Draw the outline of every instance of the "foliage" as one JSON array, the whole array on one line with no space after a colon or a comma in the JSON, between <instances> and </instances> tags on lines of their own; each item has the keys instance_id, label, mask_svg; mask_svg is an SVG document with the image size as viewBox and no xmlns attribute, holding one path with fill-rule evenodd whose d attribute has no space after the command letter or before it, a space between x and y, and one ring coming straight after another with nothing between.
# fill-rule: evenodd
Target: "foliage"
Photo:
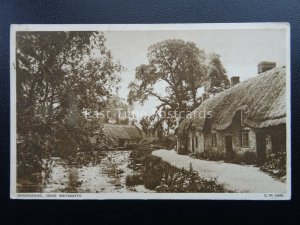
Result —
<instances>
[{"instance_id":1,"label":"foliage","mask_svg":"<svg viewBox=\"0 0 300 225\"><path fill-rule=\"evenodd\" d=\"M225 160L226 162L238 164L254 164L256 163L256 159L257 157L255 152L251 151L247 151L241 154L236 154L238 153L233 152L230 154L225 154L221 152L217 151L204 151L200 153L196 153L194 156L199 159L201 159L215 161Z\"/></svg>"},{"instance_id":2,"label":"foliage","mask_svg":"<svg viewBox=\"0 0 300 225\"><path fill-rule=\"evenodd\" d=\"M36 176L33 174L41 172L43 170L43 166L42 162L38 157L36 154L32 159L30 152L29 152L21 151L23 152L18 152L18 154L17 159L18 157L17 164L17 174L18 178L24 178L26 177L32 181L36 182Z\"/></svg>"},{"instance_id":3,"label":"foliage","mask_svg":"<svg viewBox=\"0 0 300 225\"><path fill-rule=\"evenodd\" d=\"M160 145L161 145L165 148L171 150L169 149L173 149L176 144L176 139L174 139L170 137L167 136L167 137L162 138L160 141Z\"/></svg>"},{"instance_id":4,"label":"foliage","mask_svg":"<svg viewBox=\"0 0 300 225\"><path fill-rule=\"evenodd\" d=\"M150 189L154 189L158 192L175 192L179 193L188 192L194 192L192 193L201 192L216 193L227 192L231 192L228 190L222 184L218 184L215 179L205 179L201 178L197 172L190 166L189 170L179 169L165 162L159 158L154 156L147 156L144 161L143 174L143 178L145 187Z\"/></svg>"},{"instance_id":5,"label":"foliage","mask_svg":"<svg viewBox=\"0 0 300 225\"><path fill-rule=\"evenodd\" d=\"M202 159L215 161L224 160L224 154L218 151L202 151L204 152L196 153L195 156L197 158Z\"/></svg>"},{"instance_id":6,"label":"foliage","mask_svg":"<svg viewBox=\"0 0 300 225\"><path fill-rule=\"evenodd\" d=\"M138 171L140 170L142 166L142 162L143 162L145 157L149 155L150 155L153 150L154 149L149 147L143 146L140 147L134 150L132 150L129 156L130 160L130 165L129 163L128 167L134 169L132 170Z\"/></svg>"},{"instance_id":7,"label":"foliage","mask_svg":"<svg viewBox=\"0 0 300 225\"><path fill-rule=\"evenodd\" d=\"M145 158L143 162L142 173L142 174L145 187L149 189L153 189L161 184L161 181L163 173L162 161L160 158L150 155L146 157Z\"/></svg>"},{"instance_id":8,"label":"foliage","mask_svg":"<svg viewBox=\"0 0 300 225\"><path fill-rule=\"evenodd\" d=\"M135 81L129 84L130 91L128 97L128 101L131 105L136 102L143 104L151 97L155 98L161 103L156 110L157 124L164 124L166 129L165 131L168 135L170 130L174 130L178 122L181 122L189 113L200 105L203 101L202 96L199 96L199 91L201 87L205 87L206 94L215 94L229 87L229 81L219 55L212 53L210 56L210 60L207 65L206 58L206 54L197 47L195 43L176 39L169 39L155 44L149 47L147 56L149 63L140 65L136 68ZM145 120L143 123L145 127L145 132L147 131L149 122ZM157 89L157 86L165 91L163 96Z\"/></svg>"},{"instance_id":9,"label":"foliage","mask_svg":"<svg viewBox=\"0 0 300 225\"><path fill-rule=\"evenodd\" d=\"M227 76L226 71L220 59L220 55L214 53L210 55L210 60L208 66L208 75L205 86L207 94L213 94L213 95L222 91L228 88L229 88L230 84L229 80Z\"/></svg>"},{"instance_id":10,"label":"foliage","mask_svg":"<svg viewBox=\"0 0 300 225\"><path fill-rule=\"evenodd\" d=\"M114 123L119 124L129 125L129 120L131 108L127 103L125 100L114 94L109 98L108 104L105 107L106 113L104 113L105 121L106 122L110 122L110 120L113 120Z\"/></svg>"},{"instance_id":11,"label":"foliage","mask_svg":"<svg viewBox=\"0 0 300 225\"><path fill-rule=\"evenodd\" d=\"M16 63L17 85L17 133L23 144L18 148L18 152L28 156L28 160L25 164L31 164L34 157L40 159L54 152L58 152L63 155L69 155L73 151L78 151L78 148L86 150L91 147L89 137L93 129L88 122L82 119L82 115L85 110L90 110L92 113L103 109L109 100L111 91L116 86L120 79L118 74L123 68L118 64L113 62L111 54L105 47L105 39L102 33L96 32L16 32Z\"/></svg>"},{"instance_id":12,"label":"foliage","mask_svg":"<svg viewBox=\"0 0 300 225\"><path fill-rule=\"evenodd\" d=\"M148 155L152 153L151 152L154 150L150 147L144 146L140 146L139 148L130 152L130 158L134 159L143 157Z\"/></svg>"},{"instance_id":13,"label":"foliage","mask_svg":"<svg viewBox=\"0 0 300 225\"><path fill-rule=\"evenodd\" d=\"M197 172L193 170L192 166L191 164L189 170L179 169L162 160L161 158L151 155L149 151L144 151L143 157L139 158L136 156L141 156L142 154L133 153L131 157L136 157L139 159L138 163L142 163L142 166L140 170L140 174L135 175L126 177L126 185L131 187L132 186L139 185L143 184L146 188L160 192L183 192L207 192L211 193L226 192L232 192L225 188L224 185L217 183L216 179L204 179L200 177ZM142 162L140 161L142 158Z\"/></svg>"},{"instance_id":14,"label":"foliage","mask_svg":"<svg viewBox=\"0 0 300 225\"><path fill-rule=\"evenodd\" d=\"M139 174L135 174L133 175L129 175L127 176L125 181L127 186L129 187L138 185L142 185L144 184L142 176Z\"/></svg>"},{"instance_id":15,"label":"foliage","mask_svg":"<svg viewBox=\"0 0 300 225\"><path fill-rule=\"evenodd\" d=\"M178 150L178 154L182 155L186 155L189 154L189 151L187 147L180 146Z\"/></svg>"},{"instance_id":16,"label":"foliage","mask_svg":"<svg viewBox=\"0 0 300 225\"><path fill-rule=\"evenodd\" d=\"M285 176L286 174L286 163L287 165L286 158L286 151L280 151L272 154L271 155L267 161L261 168L261 170L268 172L273 175L279 177Z\"/></svg>"},{"instance_id":17,"label":"foliage","mask_svg":"<svg viewBox=\"0 0 300 225\"><path fill-rule=\"evenodd\" d=\"M151 122L149 117L147 116L145 116L141 118L140 123L141 127L143 131L146 135L147 137L151 131Z\"/></svg>"},{"instance_id":18,"label":"foliage","mask_svg":"<svg viewBox=\"0 0 300 225\"><path fill-rule=\"evenodd\" d=\"M130 91L128 97L128 102L131 104L138 102L142 104L150 97L158 99L161 103L157 108L157 112L161 111L168 112L180 111L184 112L195 109L201 103L202 99L197 96L197 91L203 84L206 72L206 68L204 63L205 59L205 55L204 51L199 49L193 42L184 42L183 40L174 39L163 41L150 46L148 50L148 64L141 65L136 68L135 81L129 84ZM163 84L166 93L164 96L158 93L155 89L155 84ZM164 120L168 120L168 126L170 127L174 126L176 121L170 117L162 119Z\"/></svg>"},{"instance_id":19,"label":"foliage","mask_svg":"<svg viewBox=\"0 0 300 225\"><path fill-rule=\"evenodd\" d=\"M231 158L227 158L226 161L231 163L240 164L244 164L242 163L249 164L256 164L257 162L257 157L256 152L251 151L247 151L241 154L238 154L234 153Z\"/></svg>"}]
</instances>

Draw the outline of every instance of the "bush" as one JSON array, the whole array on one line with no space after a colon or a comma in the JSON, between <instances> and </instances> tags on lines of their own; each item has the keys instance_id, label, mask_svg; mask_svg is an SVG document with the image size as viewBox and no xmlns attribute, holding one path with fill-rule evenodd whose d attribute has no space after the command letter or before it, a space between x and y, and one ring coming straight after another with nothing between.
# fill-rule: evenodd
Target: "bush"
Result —
<instances>
[{"instance_id":1,"label":"bush","mask_svg":"<svg viewBox=\"0 0 300 225\"><path fill-rule=\"evenodd\" d=\"M138 149L139 145L137 144L127 144L125 148L126 149L133 150Z\"/></svg>"},{"instance_id":2,"label":"bush","mask_svg":"<svg viewBox=\"0 0 300 225\"><path fill-rule=\"evenodd\" d=\"M129 154L130 162L128 166L128 167L134 170L135 171L139 171L141 169L144 158L148 155L150 155L153 150L153 148L142 146L135 150L131 151L130 156Z\"/></svg>"},{"instance_id":3,"label":"bush","mask_svg":"<svg viewBox=\"0 0 300 225\"><path fill-rule=\"evenodd\" d=\"M190 165L190 169L188 171L184 169L179 169L163 161L159 158L155 156L149 156L145 158L143 170L143 178L145 187L149 189L154 189L158 192L166 192L173 193L171 192L183 193L187 192L194 193L200 192L204 193L205 192L210 193L231 192L228 190L222 184L218 184L215 179L204 179L200 177L197 172L193 170L192 165Z\"/></svg>"},{"instance_id":4,"label":"bush","mask_svg":"<svg viewBox=\"0 0 300 225\"><path fill-rule=\"evenodd\" d=\"M166 148L170 150L171 149L173 149L176 144L176 139L173 139L169 137L164 137L166 138L161 139L159 143L161 145Z\"/></svg>"},{"instance_id":5,"label":"bush","mask_svg":"<svg viewBox=\"0 0 300 225\"><path fill-rule=\"evenodd\" d=\"M140 174L136 174L134 175L130 175L126 177L126 185L130 187L133 186L139 185L143 185L144 183L143 178Z\"/></svg>"},{"instance_id":6,"label":"bush","mask_svg":"<svg viewBox=\"0 0 300 225\"><path fill-rule=\"evenodd\" d=\"M155 156L149 155L144 159L142 172L143 176L143 179L145 187L149 189L153 189L160 184L162 178L163 170L163 163L161 159Z\"/></svg>"},{"instance_id":7,"label":"bush","mask_svg":"<svg viewBox=\"0 0 300 225\"><path fill-rule=\"evenodd\" d=\"M261 170L262 170L271 174L278 177L281 177L286 175L286 151L280 151L282 152L273 153L261 168Z\"/></svg>"},{"instance_id":8,"label":"bush","mask_svg":"<svg viewBox=\"0 0 300 225\"><path fill-rule=\"evenodd\" d=\"M251 151L246 151L246 152L242 154L238 154L234 152L233 152L229 154L224 154L223 152L213 151L203 151L205 152L197 153L196 152L195 157L199 159L209 160L216 161L225 160L226 162L238 164L244 163L249 164L255 164L256 162L256 153Z\"/></svg>"},{"instance_id":9,"label":"bush","mask_svg":"<svg viewBox=\"0 0 300 225\"><path fill-rule=\"evenodd\" d=\"M137 151L132 151L130 155L135 162L142 162L140 173L139 175L126 176L126 185L130 187L131 186L143 184L146 188L152 190L156 190L156 192L166 192L173 193L171 192L182 193L188 192L192 193L203 192L211 193L232 192L225 188L224 185L217 183L216 179L204 179L200 177L197 172L193 170L192 165L188 171L184 169L179 169L162 160L161 158L151 155L151 151L145 149L139 152ZM148 155L144 154L148 152Z\"/></svg>"},{"instance_id":10,"label":"bush","mask_svg":"<svg viewBox=\"0 0 300 225\"><path fill-rule=\"evenodd\" d=\"M255 164L257 160L257 156L256 152L250 151L246 151L242 156L241 160L247 164Z\"/></svg>"},{"instance_id":11,"label":"bush","mask_svg":"<svg viewBox=\"0 0 300 225\"><path fill-rule=\"evenodd\" d=\"M131 150L130 157L131 159L135 159L147 156L147 155L152 154L150 153L154 150L152 148L148 147L138 147L138 148L132 151Z\"/></svg>"},{"instance_id":12,"label":"bush","mask_svg":"<svg viewBox=\"0 0 300 225\"><path fill-rule=\"evenodd\" d=\"M188 148L184 147L179 147L178 152L178 154L183 155L187 155L189 153Z\"/></svg>"},{"instance_id":13,"label":"bush","mask_svg":"<svg viewBox=\"0 0 300 225\"><path fill-rule=\"evenodd\" d=\"M246 151L245 153L239 154L238 154L234 152L231 157L226 159L226 162L238 164L243 164L241 163L248 164L256 164L257 162L257 157L256 152L250 151Z\"/></svg>"},{"instance_id":14,"label":"bush","mask_svg":"<svg viewBox=\"0 0 300 225\"><path fill-rule=\"evenodd\" d=\"M215 161L224 160L224 154L222 152L214 151L203 151L205 152L197 153L196 152L195 157L199 159L202 159Z\"/></svg>"},{"instance_id":15,"label":"bush","mask_svg":"<svg viewBox=\"0 0 300 225\"><path fill-rule=\"evenodd\" d=\"M35 180L35 176L33 174L37 173L41 173L43 170L43 164L42 160L38 155L28 151L21 151L24 149L20 149L18 150L17 163L17 177L18 179L23 178L31 180Z\"/></svg>"}]
</instances>

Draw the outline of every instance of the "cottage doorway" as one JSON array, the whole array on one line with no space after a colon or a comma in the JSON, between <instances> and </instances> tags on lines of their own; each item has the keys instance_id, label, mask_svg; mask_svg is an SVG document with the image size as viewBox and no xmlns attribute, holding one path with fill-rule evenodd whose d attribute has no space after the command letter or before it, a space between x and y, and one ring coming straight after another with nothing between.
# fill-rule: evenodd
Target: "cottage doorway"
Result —
<instances>
[{"instance_id":1,"label":"cottage doorway","mask_svg":"<svg viewBox=\"0 0 300 225\"><path fill-rule=\"evenodd\" d=\"M226 157L229 159L233 157L233 149L232 140L232 136L230 135L226 135L225 138L225 143L226 153Z\"/></svg>"},{"instance_id":2,"label":"cottage doorway","mask_svg":"<svg viewBox=\"0 0 300 225\"><path fill-rule=\"evenodd\" d=\"M121 147L125 147L125 141L126 140L120 139L118 141L118 146Z\"/></svg>"},{"instance_id":3,"label":"cottage doorway","mask_svg":"<svg viewBox=\"0 0 300 225\"><path fill-rule=\"evenodd\" d=\"M258 164L263 164L265 162L266 158L266 135L263 133L256 133L256 139L257 155L257 160Z\"/></svg>"}]
</instances>

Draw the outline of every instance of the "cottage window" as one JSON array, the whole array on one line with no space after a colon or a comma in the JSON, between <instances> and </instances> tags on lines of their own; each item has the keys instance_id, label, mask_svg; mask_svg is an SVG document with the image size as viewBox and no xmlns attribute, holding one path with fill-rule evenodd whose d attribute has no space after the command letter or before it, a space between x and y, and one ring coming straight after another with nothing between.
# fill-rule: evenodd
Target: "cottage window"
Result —
<instances>
[{"instance_id":1,"label":"cottage window","mask_svg":"<svg viewBox=\"0 0 300 225\"><path fill-rule=\"evenodd\" d=\"M212 147L217 147L217 140L216 133L212 134Z\"/></svg>"},{"instance_id":2,"label":"cottage window","mask_svg":"<svg viewBox=\"0 0 300 225\"><path fill-rule=\"evenodd\" d=\"M249 132L247 131L243 131L242 134L242 147L247 148L249 147Z\"/></svg>"},{"instance_id":3,"label":"cottage window","mask_svg":"<svg viewBox=\"0 0 300 225\"><path fill-rule=\"evenodd\" d=\"M196 144L196 148L198 148L198 137L196 137L195 140Z\"/></svg>"}]
</instances>

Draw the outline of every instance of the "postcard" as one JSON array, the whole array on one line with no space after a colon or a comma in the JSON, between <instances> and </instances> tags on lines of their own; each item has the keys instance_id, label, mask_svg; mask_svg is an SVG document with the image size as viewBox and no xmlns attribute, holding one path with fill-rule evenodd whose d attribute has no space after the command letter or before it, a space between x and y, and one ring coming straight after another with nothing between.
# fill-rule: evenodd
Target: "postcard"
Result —
<instances>
[{"instance_id":1,"label":"postcard","mask_svg":"<svg viewBox=\"0 0 300 225\"><path fill-rule=\"evenodd\" d=\"M11 185L10 193L12 199L158 199L287 200L291 199L291 182L290 49L290 27L288 23L225 23L221 24L162 24L40 25L11 25L11 69L10 74L11 86Z\"/></svg>"}]
</instances>

